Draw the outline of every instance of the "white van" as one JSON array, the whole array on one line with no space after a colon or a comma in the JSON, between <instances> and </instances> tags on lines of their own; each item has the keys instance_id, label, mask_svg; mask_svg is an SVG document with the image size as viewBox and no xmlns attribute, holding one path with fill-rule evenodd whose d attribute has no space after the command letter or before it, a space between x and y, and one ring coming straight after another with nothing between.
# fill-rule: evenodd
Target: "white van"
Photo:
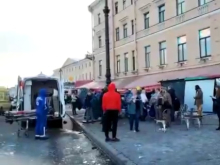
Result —
<instances>
[{"instance_id":1,"label":"white van","mask_svg":"<svg viewBox=\"0 0 220 165\"><path fill-rule=\"evenodd\" d=\"M17 104L17 109L23 110L25 111L36 110L36 99L39 93L39 90L43 88L46 89L49 99L50 97L51 103L51 108L53 113L51 114L50 118L48 118L49 121L58 122L55 124L61 123L58 125L62 126L62 123L65 116L65 112L64 91L63 84L58 78L50 77L46 76L42 74L39 75L35 77L23 78L23 82L19 76L18 81L18 85L19 89L17 91L17 100L19 100L22 98L21 102Z\"/></svg>"}]
</instances>

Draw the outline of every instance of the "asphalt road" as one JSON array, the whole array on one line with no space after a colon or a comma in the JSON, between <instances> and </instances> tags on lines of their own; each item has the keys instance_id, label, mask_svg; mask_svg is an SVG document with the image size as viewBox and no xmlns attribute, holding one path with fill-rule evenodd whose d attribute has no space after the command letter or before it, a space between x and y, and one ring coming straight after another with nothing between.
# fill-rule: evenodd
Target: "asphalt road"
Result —
<instances>
[{"instance_id":1,"label":"asphalt road","mask_svg":"<svg viewBox=\"0 0 220 165\"><path fill-rule=\"evenodd\" d=\"M74 165L82 165L86 164L93 165L114 165L108 158L103 155L96 149L93 146L90 142L84 135L77 131L73 131L72 124L69 118L66 120L68 121L63 130L48 130L49 140L41 141L34 139L34 134L33 130L30 131L30 135L28 138L22 135L19 139L16 133L18 126L16 122L11 125L4 122L4 117L0 117L0 161L2 165L6 164L15 165Z\"/></svg>"}]
</instances>

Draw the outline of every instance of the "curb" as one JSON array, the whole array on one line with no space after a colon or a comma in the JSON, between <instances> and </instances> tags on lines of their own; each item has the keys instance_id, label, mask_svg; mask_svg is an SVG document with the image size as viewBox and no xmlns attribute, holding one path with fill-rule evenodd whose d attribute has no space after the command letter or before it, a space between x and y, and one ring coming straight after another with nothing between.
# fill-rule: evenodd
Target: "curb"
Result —
<instances>
[{"instance_id":1,"label":"curb","mask_svg":"<svg viewBox=\"0 0 220 165\"><path fill-rule=\"evenodd\" d=\"M107 146L105 141L97 140L97 139L91 132L87 130L83 124L73 118L72 116L68 115L72 121L76 126L81 128L85 135L94 145L96 147L109 157L116 165L137 165L132 162L132 161L127 158L120 152L115 149L109 145L108 144Z\"/></svg>"}]
</instances>

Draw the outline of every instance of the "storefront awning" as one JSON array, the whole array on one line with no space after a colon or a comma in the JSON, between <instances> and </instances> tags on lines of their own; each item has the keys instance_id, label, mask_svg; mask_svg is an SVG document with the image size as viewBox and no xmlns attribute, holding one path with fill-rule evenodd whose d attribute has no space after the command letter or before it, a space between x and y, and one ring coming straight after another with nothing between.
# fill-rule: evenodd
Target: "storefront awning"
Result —
<instances>
[{"instance_id":1,"label":"storefront awning","mask_svg":"<svg viewBox=\"0 0 220 165\"><path fill-rule=\"evenodd\" d=\"M209 66L196 68L192 69L184 69L176 71L164 72L143 76L142 76L126 86L125 88L134 88L138 86L143 87L152 86L158 84L158 82L163 80L163 81L176 79L176 80L180 79L184 79L188 77L202 76L205 75L215 75L219 74L220 70L220 65L212 65L214 66Z\"/></svg>"},{"instance_id":2,"label":"storefront awning","mask_svg":"<svg viewBox=\"0 0 220 165\"><path fill-rule=\"evenodd\" d=\"M130 77L128 78L120 79L112 80L113 83L115 83L117 89L125 89L126 86L138 78L136 77ZM104 81L95 81L88 83L84 85L79 86L76 88L80 88L95 89L101 89L105 87L106 86L106 82Z\"/></svg>"},{"instance_id":3,"label":"storefront awning","mask_svg":"<svg viewBox=\"0 0 220 165\"><path fill-rule=\"evenodd\" d=\"M92 82L91 80L79 80L81 81L76 81L74 86L77 88L80 86L82 86Z\"/></svg>"}]
</instances>

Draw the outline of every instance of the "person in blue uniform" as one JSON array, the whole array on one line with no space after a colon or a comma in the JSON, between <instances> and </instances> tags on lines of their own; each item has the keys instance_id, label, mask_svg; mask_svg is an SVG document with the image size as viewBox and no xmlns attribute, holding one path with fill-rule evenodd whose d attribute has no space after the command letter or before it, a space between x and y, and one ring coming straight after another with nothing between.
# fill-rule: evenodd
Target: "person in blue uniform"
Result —
<instances>
[{"instance_id":1,"label":"person in blue uniform","mask_svg":"<svg viewBox=\"0 0 220 165\"><path fill-rule=\"evenodd\" d=\"M39 94L36 100L36 115L37 119L36 120L35 137L37 139L48 139L48 138L45 133L46 129L46 125L47 119L48 108L46 100L46 90L44 89L40 89Z\"/></svg>"}]
</instances>

